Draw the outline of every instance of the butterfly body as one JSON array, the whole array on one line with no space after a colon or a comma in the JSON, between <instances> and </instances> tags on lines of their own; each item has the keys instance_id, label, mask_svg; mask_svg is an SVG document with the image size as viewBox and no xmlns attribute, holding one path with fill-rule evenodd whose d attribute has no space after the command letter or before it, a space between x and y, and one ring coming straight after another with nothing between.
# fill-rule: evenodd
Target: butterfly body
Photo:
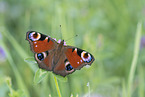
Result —
<instances>
[{"instance_id":1,"label":"butterfly body","mask_svg":"<svg viewBox=\"0 0 145 97\"><path fill-rule=\"evenodd\" d=\"M35 60L36 60L40 68L50 71L52 71L56 74L63 76L65 76L75 71L80 69L84 66L88 64L89 65L91 65L94 60L95 60L92 54L89 53L81 49L71 46L66 46L63 39L61 42L58 42L53 39L49 36L47 36L38 32L34 31L28 31L26 35L26 40L28 40L30 44L32 52L34 53Z\"/></svg>"}]
</instances>

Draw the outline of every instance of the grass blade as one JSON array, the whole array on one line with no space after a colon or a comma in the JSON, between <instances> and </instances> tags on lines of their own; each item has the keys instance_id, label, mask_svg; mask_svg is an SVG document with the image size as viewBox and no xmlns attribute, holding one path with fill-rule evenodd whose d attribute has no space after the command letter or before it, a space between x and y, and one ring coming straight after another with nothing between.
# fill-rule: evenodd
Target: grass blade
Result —
<instances>
[{"instance_id":1,"label":"grass blade","mask_svg":"<svg viewBox=\"0 0 145 97\"><path fill-rule=\"evenodd\" d=\"M133 81L136 68L137 64L138 57L139 53L140 42L141 36L141 32L142 24L140 21L137 26L136 39L135 40L134 51L133 58L130 70L128 82L128 97L131 97L132 92L131 88L132 90Z\"/></svg>"}]
</instances>

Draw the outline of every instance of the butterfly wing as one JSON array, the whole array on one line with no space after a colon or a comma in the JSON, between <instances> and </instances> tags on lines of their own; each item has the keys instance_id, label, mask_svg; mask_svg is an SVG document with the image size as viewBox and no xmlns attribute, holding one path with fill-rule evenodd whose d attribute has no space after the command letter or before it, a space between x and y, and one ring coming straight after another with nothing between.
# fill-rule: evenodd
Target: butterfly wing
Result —
<instances>
[{"instance_id":1,"label":"butterfly wing","mask_svg":"<svg viewBox=\"0 0 145 97\"><path fill-rule=\"evenodd\" d=\"M48 36L45 35L35 31L29 31L26 36L26 40L28 40L31 46L31 49L34 54L34 56L40 68L45 69L51 71L52 71L56 74L58 74L62 76L65 76L75 71L76 70L80 69L84 66L88 64L89 65L91 65L94 60L95 60L92 54L89 53L81 49L75 47L69 46L63 46L64 42L65 41L61 41L61 43L59 44L53 39Z\"/></svg>"},{"instance_id":2,"label":"butterfly wing","mask_svg":"<svg viewBox=\"0 0 145 97\"><path fill-rule=\"evenodd\" d=\"M54 73L60 75L64 77L69 74L75 71L76 70L71 67L69 62L64 52L55 66L53 70ZM68 71L68 69L69 69L69 70Z\"/></svg>"},{"instance_id":3,"label":"butterfly wing","mask_svg":"<svg viewBox=\"0 0 145 97\"><path fill-rule=\"evenodd\" d=\"M91 53L90 55L90 53L78 48L70 46L66 47L67 49L66 53L65 53L68 59L68 60L73 68L76 70L78 70L82 68L83 66L87 65L91 65L95 59Z\"/></svg>"},{"instance_id":4,"label":"butterfly wing","mask_svg":"<svg viewBox=\"0 0 145 97\"><path fill-rule=\"evenodd\" d=\"M55 52L55 49L58 44L55 40L50 37L35 31L28 31L26 35L26 40L28 40L31 47L31 49L34 54L35 59L37 62L40 68L48 70L52 70L53 67L52 62L53 52Z\"/></svg>"},{"instance_id":5,"label":"butterfly wing","mask_svg":"<svg viewBox=\"0 0 145 97\"><path fill-rule=\"evenodd\" d=\"M39 67L46 70L51 71L53 70L51 69L53 69L55 65L53 64L53 60L54 52L53 54L54 50L48 50L50 51L46 51L41 53L35 53L34 55L35 59L37 62Z\"/></svg>"},{"instance_id":6,"label":"butterfly wing","mask_svg":"<svg viewBox=\"0 0 145 97\"><path fill-rule=\"evenodd\" d=\"M33 53L42 53L42 52L50 50L55 49L58 43L53 39L50 37L35 31L28 31L26 35L26 40L28 40L31 46L31 49Z\"/></svg>"},{"instance_id":7,"label":"butterfly wing","mask_svg":"<svg viewBox=\"0 0 145 97\"><path fill-rule=\"evenodd\" d=\"M62 76L65 76L69 74L75 72L73 71L78 70L80 69L84 66L88 64L89 65L91 65L94 60L95 60L92 54L89 53L81 49L69 46L65 46L64 51L63 49L64 53L60 56L60 59L56 65L55 66L53 70L53 72Z\"/></svg>"}]
</instances>

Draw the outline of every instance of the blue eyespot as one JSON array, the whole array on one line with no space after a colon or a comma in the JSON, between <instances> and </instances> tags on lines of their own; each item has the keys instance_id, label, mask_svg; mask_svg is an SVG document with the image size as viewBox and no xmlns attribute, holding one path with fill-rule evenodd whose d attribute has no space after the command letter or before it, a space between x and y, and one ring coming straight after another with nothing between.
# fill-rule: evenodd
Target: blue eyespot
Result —
<instances>
[{"instance_id":1,"label":"blue eyespot","mask_svg":"<svg viewBox=\"0 0 145 97\"><path fill-rule=\"evenodd\" d=\"M43 37L41 37L41 34L34 31L30 31L32 32L29 32L28 38L32 41L40 40L40 37L42 41Z\"/></svg>"},{"instance_id":2,"label":"blue eyespot","mask_svg":"<svg viewBox=\"0 0 145 97\"><path fill-rule=\"evenodd\" d=\"M38 52L37 57L40 61L44 60L44 56L43 53L39 53Z\"/></svg>"},{"instance_id":3,"label":"blue eyespot","mask_svg":"<svg viewBox=\"0 0 145 97\"><path fill-rule=\"evenodd\" d=\"M92 59L92 57L90 56L87 61L88 62L90 62Z\"/></svg>"},{"instance_id":4,"label":"blue eyespot","mask_svg":"<svg viewBox=\"0 0 145 97\"><path fill-rule=\"evenodd\" d=\"M69 64L65 67L67 71L70 71L74 68Z\"/></svg>"},{"instance_id":5,"label":"blue eyespot","mask_svg":"<svg viewBox=\"0 0 145 97\"><path fill-rule=\"evenodd\" d=\"M31 39L31 33L29 33L28 38Z\"/></svg>"},{"instance_id":6,"label":"blue eyespot","mask_svg":"<svg viewBox=\"0 0 145 97\"><path fill-rule=\"evenodd\" d=\"M82 57L83 61L88 63L92 61L92 55L84 51L81 53L81 59Z\"/></svg>"}]
</instances>

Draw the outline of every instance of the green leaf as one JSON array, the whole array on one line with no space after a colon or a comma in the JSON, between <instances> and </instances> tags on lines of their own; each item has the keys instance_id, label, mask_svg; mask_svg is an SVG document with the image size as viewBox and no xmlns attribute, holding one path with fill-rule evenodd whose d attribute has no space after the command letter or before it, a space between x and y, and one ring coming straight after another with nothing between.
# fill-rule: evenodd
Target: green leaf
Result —
<instances>
[{"instance_id":1,"label":"green leaf","mask_svg":"<svg viewBox=\"0 0 145 97\"><path fill-rule=\"evenodd\" d=\"M57 75L53 73L53 77L54 76L59 80L63 82L67 82L68 80L68 78L66 77L62 77L64 76Z\"/></svg>"},{"instance_id":2,"label":"green leaf","mask_svg":"<svg viewBox=\"0 0 145 97\"><path fill-rule=\"evenodd\" d=\"M48 73L48 71L42 69L38 69L35 74L34 79L34 85L35 85L39 83L45 78Z\"/></svg>"},{"instance_id":3,"label":"green leaf","mask_svg":"<svg viewBox=\"0 0 145 97\"><path fill-rule=\"evenodd\" d=\"M36 61L35 61L33 57L27 57L29 58L25 58L24 61L30 64L34 71L36 71L38 69L38 65Z\"/></svg>"},{"instance_id":4,"label":"green leaf","mask_svg":"<svg viewBox=\"0 0 145 97\"><path fill-rule=\"evenodd\" d=\"M28 57L30 58L25 58L24 61L28 63L31 63L36 64L37 63L34 59L33 57Z\"/></svg>"}]
</instances>

